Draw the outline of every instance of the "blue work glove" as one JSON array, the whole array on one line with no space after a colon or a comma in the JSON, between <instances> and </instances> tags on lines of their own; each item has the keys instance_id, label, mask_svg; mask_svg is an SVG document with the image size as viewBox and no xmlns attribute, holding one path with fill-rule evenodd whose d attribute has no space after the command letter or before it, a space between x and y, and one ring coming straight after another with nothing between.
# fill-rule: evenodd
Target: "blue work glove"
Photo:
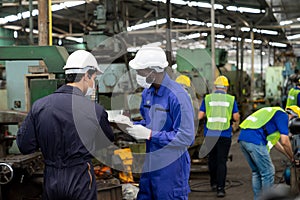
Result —
<instances>
[{"instance_id":1,"label":"blue work glove","mask_svg":"<svg viewBox=\"0 0 300 200\"><path fill-rule=\"evenodd\" d=\"M128 133L129 134L133 137L138 140L145 139L149 140L151 136L151 132L152 132L151 130L141 125L134 125L130 127L125 128Z\"/></svg>"}]
</instances>

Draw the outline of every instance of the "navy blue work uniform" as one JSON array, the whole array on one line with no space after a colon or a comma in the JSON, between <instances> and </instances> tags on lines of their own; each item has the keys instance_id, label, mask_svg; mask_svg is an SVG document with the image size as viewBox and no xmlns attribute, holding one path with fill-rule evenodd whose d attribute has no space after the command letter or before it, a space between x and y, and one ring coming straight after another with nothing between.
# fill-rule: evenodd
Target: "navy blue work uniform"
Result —
<instances>
[{"instance_id":1,"label":"navy blue work uniform","mask_svg":"<svg viewBox=\"0 0 300 200\"><path fill-rule=\"evenodd\" d=\"M17 144L22 154L30 154L40 149L43 155L45 164L44 177L44 188L43 199L62 200L93 200L97 199L97 194L95 177L91 160L93 152L108 145L114 138L113 133L107 118L107 113L103 107L87 99L82 92L76 87L64 85L52 94L36 101L19 130L17 136ZM96 143L100 140L101 144Z\"/></svg>"},{"instance_id":2,"label":"navy blue work uniform","mask_svg":"<svg viewBox=\"0 0 300 200\"><path fill-rule=\"evenodd\" d=\"M185 90L179 84L172 80L166 73L158 90L152 85L149 89L145 89L142 94L142 100L140 110L143 120L138 123L152 130L152 135L150 140L146 140L146 157L139 185L140 188L137 199L140 200L168 200L179 199L186 200L190 191L188 183L190 172L190 157L187 148L193 143L195 135L194 128L194 113L190 98Z\"/></svg>"}]
</instances>

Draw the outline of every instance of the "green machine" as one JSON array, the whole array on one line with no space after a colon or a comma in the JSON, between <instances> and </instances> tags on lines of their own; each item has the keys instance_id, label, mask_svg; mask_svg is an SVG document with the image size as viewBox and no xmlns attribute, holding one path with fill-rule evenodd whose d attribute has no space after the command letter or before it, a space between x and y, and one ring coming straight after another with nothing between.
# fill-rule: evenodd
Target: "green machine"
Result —
<instances>
[{"instance_id":1,"label":"green machine","mask_svg":"<svg viewBox=\"0 0 300 200\"><path fill-rule=\"evenodd\" d=\"M205 94L209 92L213 85L212 75L211 58L211 48L206 48L204 49L178 49L177 52L176 57L177 71L190 77L192 82L195 87L196 93L202 97ZM215 48L215 62L217 67L224 66L227 62L227 51L223 49Z\"/></svg>"},{"instance_id":2,"label":"green machine","mask_svg":"<svg viewBox=\"0 0 300 200\"><path fill-rule=\"evenodd\" d=\"M64 47L52 46L2 46L0 49L0 61L6 61L7 84L8 104L8 109L11 109L23 111L28 111L33 102L38 99L54 92L58 86L62 84L64 77L64 73L63 68L69 55ZM40 65L42 60L44 64ZM25 81L23 80L25 75Z\"/></svg>"}]
</instances>

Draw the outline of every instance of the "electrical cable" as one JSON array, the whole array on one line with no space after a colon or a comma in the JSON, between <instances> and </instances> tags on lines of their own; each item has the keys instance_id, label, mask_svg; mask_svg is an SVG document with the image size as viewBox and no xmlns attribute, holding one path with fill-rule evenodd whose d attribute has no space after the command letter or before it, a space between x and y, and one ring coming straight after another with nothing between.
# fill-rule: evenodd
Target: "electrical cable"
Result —
<instances>
[{"instance_id":1,"label":"electrical cable","mask_svg":"<svg viewBox=\"0 0 300 200\"><path fill-rule=\"evenodd\" d=\"M196 192L211 192L210 184L209 181L205 181L207 182L201 182L190 185L191 191ZM243 182L239 180L226 180L225 187L225 189L228 189L232 187L237 187L243 185Z\"/></svg>"}]
</instances>

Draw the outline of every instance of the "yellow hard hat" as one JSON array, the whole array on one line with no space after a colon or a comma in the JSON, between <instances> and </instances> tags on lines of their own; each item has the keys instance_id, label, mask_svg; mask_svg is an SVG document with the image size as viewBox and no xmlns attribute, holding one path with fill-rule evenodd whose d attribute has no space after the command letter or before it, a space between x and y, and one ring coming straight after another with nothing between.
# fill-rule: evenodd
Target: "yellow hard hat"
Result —
<instances>
[{"instance_id":1,"label":"yellow hard hat","mask_svg":"<svg viewBox=\"0 0 300 200\"><path fill-rule=\"evenodd\" d=\"M300 117L300 108L298 106L294 105L290 106L287 106L286 108L286 112L289 114L296 115L294 114L298 115L295 117ZM293 112L290 112L291 111Z\"/></svg>"},{"instance_id":2,"label":"yellow hard hat","mask_svg":"<svg viewBox=\"0 0 300 200\"><path fill-rule=\"evenodd\" d=\"M229 85L228 80L225 76L221 75L222 76L218 76L215 81L214 84L215 85L220 86L224 86L228 87Z\"/></svg>"},{"instance_id":3,"label":"yellow hard hat","mask_svg":"<svg viewBox=\"0 0 300 200\"><path fill-rule=\"evenodd\" d=\"M177 77L176 80L177 83L184 85L188 87L192 86L191 85L191 81L189 77L185 75L181 75Z\"/></svg>"}]
</instances>

